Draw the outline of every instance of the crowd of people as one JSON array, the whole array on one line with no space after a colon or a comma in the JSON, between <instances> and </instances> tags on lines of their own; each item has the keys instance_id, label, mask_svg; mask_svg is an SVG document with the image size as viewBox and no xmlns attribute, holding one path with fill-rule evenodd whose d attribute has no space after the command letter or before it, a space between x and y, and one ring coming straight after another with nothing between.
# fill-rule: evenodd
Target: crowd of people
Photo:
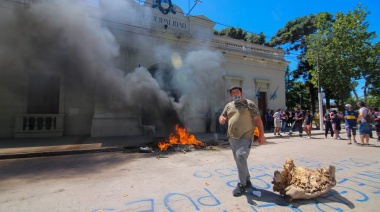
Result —
<instances>
[{"instance_id":1,"label":"crowd of people","mask_svg":"<svg viewBox=\"0 0 380 212\"><path fill-rule=\"evenodd\" d=\"M324 132L325 138L327 138L329 133L332 139L342 140L341 135L340 137L343 122L345 128L348 141L348 144L357 143L355 144L368 145L369 143L369 138L373 138L372 129L374 125L377 136L377 141L380 142L380 113L378 108L367 108L364 102L359 102L355 111L351 104L346 104L344 113L333 110L327 109L325 114L323 114ZM288 135L292 135L297 130L301 138L304 130L307 138L312 138L311 132L314 122L315 128L320 128L320 114L318 110L313 113L308 110L302 111L299 107L295 110L289 109L284 111L279 108L275 113L274 110L268 109L265 115L265 131L270 131L273 129L274 136L282 136L282 133L286 133L286 127L289 127ZM360 144L356 139L356 134L357 130L359 134Z\"/></svg>"},{"instance_id":2,"label":"crowd of people","mask_svg":"<svg viewBox=\"0 0 380 212\"><path fill-rule=\"evenodd\" d=\"M373 138L373 127L377 135L377 141L380 142L380 113L377 107L373 108L367 108L364 102L359 102L356 108L349 104L345 104L345 110L341 112L334 110L326 109L326 113L322 114L317 110L313 113L308 110L301 110L300 108L283 110L278 108L276 111L269 109L265 112L263 123L265 132L273 132L275 136L281 136L286 133L290 135L297 131L300 137L312 138L312 130L314 126L318 129L320 128L320 117L321 115L323 120L324 134L325 138L330 137L334 139L341 140L341 131L343 125L346 132L346 138L349 144L353 143L363 145L369 145L369 138ZM215 128L217 133L227 133L227 125L221 125L219 122L219 118L221 110L212 115L210 107L206 114L206 132L211 134L211 124L213 116L215 119ZM358 143L356 136L358 132L360 141Z\"/></svg>"}]
</instances>

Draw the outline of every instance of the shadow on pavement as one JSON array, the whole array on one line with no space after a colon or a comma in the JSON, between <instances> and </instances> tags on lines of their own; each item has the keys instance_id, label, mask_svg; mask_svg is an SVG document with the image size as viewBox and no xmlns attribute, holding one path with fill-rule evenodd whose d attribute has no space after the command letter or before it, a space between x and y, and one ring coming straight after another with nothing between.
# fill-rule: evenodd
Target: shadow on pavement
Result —
<instances>
[{"instance_id":1,"label":"shadow on pavement","mask_svg":"<svg viewBox=\"0 0 380 212\"><path fill-rule=\"evenodd\" d=\"M260 206L264 207L267 207L275 205L288 207L291 206L292 206L292 204L285 201L284 197L278 194L267 190L261 189L247 189L246 198L247 198L247 202L251 205L257 206L257 203L254 201L267 202L264 204ZM260 191L261 193L261 197L256 196L252 194L252 191Z\"/></svg>"},{"instance_id":2,"label":"shadow on pavement","mask_svg":"<svg viewBox=\"0 0 380 212\"><path fill-rule=\"evenodd\" d=\"M4 180L13 178L24 179L32 178L31 176L41 175L49 179L70 177L70 178L78 176L79 177L86 174L99 173L110 170L123 164L128 164L142 157L140 154L128 154L127 156L119 153L120 154L94 154L74 155L70 155L70 157L64 157L60 156L52 157L20 159L15 159L0 161L0 179ZM79 156L81 160L77 160Z\"/></svg>"},{"instance_id":3,"label":"shadow on pavement","mask_svg":"<svg viewBox=\"0 0 380 212\"><path fill-rule=\"evenodd\" d=\"M292 202L287 202L285 197L279 194L267 190L259 189L247 189L247 193L245 195L249 204L254 206L261 207L270 207L275 205L278 206L282 206L292 208L298 208L303 205L311 205L315 204L318 209L320 207L317 205L324 205L327 203L341 203L352 209L356 208L354 204L346 198L342 196L338 192L333 189L328 193L320 196L316 198L305 200L295 200ZM256 196L252 194L253 190L261 192L261 197ZM255 201L266 202L258 206L258 205Z\"/></svg>"}]
</instances>

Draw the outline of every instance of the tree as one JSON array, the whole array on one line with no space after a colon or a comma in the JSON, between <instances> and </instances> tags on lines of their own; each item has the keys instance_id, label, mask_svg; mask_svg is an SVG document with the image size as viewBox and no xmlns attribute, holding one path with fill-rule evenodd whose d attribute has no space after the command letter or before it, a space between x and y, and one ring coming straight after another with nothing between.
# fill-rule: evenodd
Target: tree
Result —
<instances>
[{"instance_id":1,"label":"tree","mask_svg":"<svg viewBox=\"0 0 380 212\"><path fill-rule=\"evenodd\" d=\"M235 39L247 41L252 43L260 45L264 45L265 43L265 38L266 38L265 34L261 32L260 34L249 33L248 32L240 28L228 27L218 31L219 30L214 30L214 33L215 35L224 36Z\"/></svg>"},{"instance_id":2,"label":"tree","mask_svg":"<svg viewBox=\"0 0 380 212\"><path fill-rule=\"evenodd\" d=\"M272 37L268 43L268 45L272 47L279 46L286 44L291 44L284 50L288 53L294 50L305 50L306 46L304 40L308 35L315 33L317 29L315 25L316 20L317 16L313 14L297 18L286 23L285 27L277 31L277 33ZM328 20L332 20L332 15L329 13L320 13L326 15L322 17L324 17Z\"/></svg>"},{"instance_id":3,"label":"tree","mask_svg":"<svg viewBox=\"0 0 380 212\"><path fill-rule=\"evenodd\" d=\"M242 40L246 40L246 38L247 32L244 30L240 28L228 27L219 31L217 30L214 31L214 34L222 36L224 36L235 39Z\"/></svg>"},{"instance_id":4,"label":"tree","mask_svg":"<svg viewBox=\"0 0 380 212\"><path fill-rule=\"evenodd\" d=\"M284 46L284 44L290 44L285 49L285 54L291 54L298 53L297 58L299 62L297 66L297 69L292 71L295 79L300 79L305 82L305 86L307 93L302 94L303 99L302 102L308 102L311 104L307 106L308 109L311 105L311 110L314 111L315 109L315 104L317 97L317 90L315 84L308 82L315 77L308 72L314 68L307 61L305 54L307 50L305 40L307 36L313 34L317 31L317 27L315 25L317 19L324 19L327 21L331 21L333 16L329 13L321 13L317 15L312 15L301 17L286 23L285 27L279 30L271 39L268 43L268 45L273 47L280 46ZM287 94L287 102L298 102L299 97L296 95ZM288 99L293 98L295 99Z\"/></svg>"},{"instance_id":5,"label":"tree","mask_svg":"<svg viewBox=\"0 0 380 212\"><path fill-rule=\"evenodd\" d=\"M256 34L250 33L247 34L245 39L249 42L256 44L262 45L265 44L265 38L266 38L265 34L261 32L260 34Z\"/></svg>"},{"instance_id":6,"label":"tree","mask_svg":"<svg viewBox=\"0 0 380 212\"><path fill-rule=\"evenodd\" d=\"M317 19L316 25L318 29L317 33L308 36L306 40L308 50L306 56L307 59L314 68L318 61L320 65L321 83L326 95L326 103L329 97L335 99L337 104L341 106L350 96L350 92L353 91L358 101L359 98L355 91L357 84L356 80L365 79L365 85L363 88L365 102L368 88L376 93L376 88L379 70L379 58L378 43L374 44L371 42L376 36L375 32L367 32L368 24L365 20L368 13L364 8L363 10L360 5L352 11L348 11L346 15L341 12L336 13L334 21L327 21L323 18ZM317 69L311 71L312 76L317 76ZM311 82L316 84L316 80Z\"/></svg>"}]
</instances>

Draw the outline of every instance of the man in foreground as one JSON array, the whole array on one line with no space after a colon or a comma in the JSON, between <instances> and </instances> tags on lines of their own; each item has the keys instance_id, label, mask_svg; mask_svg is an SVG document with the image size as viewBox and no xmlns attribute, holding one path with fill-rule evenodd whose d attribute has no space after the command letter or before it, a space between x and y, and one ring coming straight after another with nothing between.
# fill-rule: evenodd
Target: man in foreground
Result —
<instances>
[{"instance_id":1,"label":"man in foreground","mask_svg":"<svg viewBox=\"0 0 380 212\"><path fill-rule=\"evenodd\" d=\"M243 92L241 86L234 86L229 91L233 101L227 104L219 118L220 124L225 124L228 118L228 127L227 134L236 164L238 171L239 182L233 192L233 196L239 196L245 193L246 188L248 188L252 186L250 179L249 171L247 161L254 137L254 132L255 126L257 126L260 134L258 140L261 145L265 143L264 129L262 121L256 105L253 101L243 98Z\"/></svg>"}]
</instances>

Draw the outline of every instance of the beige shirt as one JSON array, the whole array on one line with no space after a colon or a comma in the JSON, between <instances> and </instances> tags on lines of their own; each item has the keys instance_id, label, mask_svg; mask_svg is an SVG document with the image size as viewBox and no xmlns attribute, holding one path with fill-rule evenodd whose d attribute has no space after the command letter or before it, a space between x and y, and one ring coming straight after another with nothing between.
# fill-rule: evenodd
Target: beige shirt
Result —
<instances>
[{"instance_id":1,"label":"beige shirt","mask_svg":"<svg viewBox=\"0 0 380 212\"><path fill-rule=\"evenodd\" d=\"M237 102L233 101L227 104L222 112L222 116L226 116L228 121L228 126L227 137L231 138L240 139L246 139L253 140L254 134L254 123L253 119L255 116L259 116L258 108L254 102L250 100L245 99L241 102Z\"/></svg>"}]
</instances>

